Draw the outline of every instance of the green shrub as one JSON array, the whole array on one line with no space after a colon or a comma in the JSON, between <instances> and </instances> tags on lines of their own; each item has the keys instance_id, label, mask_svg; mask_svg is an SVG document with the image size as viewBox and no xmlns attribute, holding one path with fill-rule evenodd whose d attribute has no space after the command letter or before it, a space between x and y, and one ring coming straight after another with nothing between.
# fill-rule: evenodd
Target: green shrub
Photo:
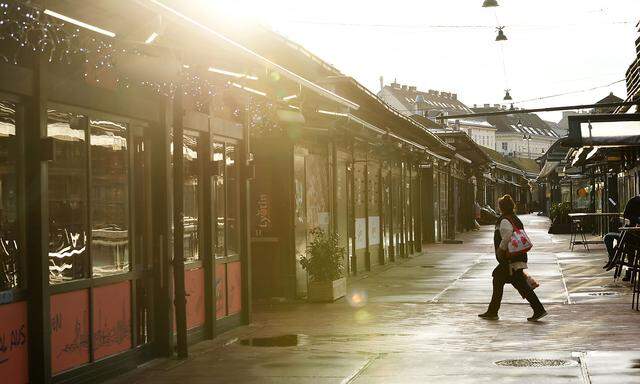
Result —
<instances>
[{"instance_id":1,"label":"green shrub","mask_svg":"<svg viewBox=\"0 0 640 384\"><path fill-rule=\"evenodd\" d=\"M333 281L343 277L343 261L345 253L345 249L339 245L339 236L334 233L326 232L319 228L315 228L311 233L313 240L308 245L306 249L306 255L301 258L300 261L302 268L307 271L312 281L317 282L324 282Z\"/></svg>"},{"instance_id":2,"label":"green shrub","mask_svg":"<svg viewBox=\"0 0 640 384\"><path fill-rule=\"evenodd\" d=\"M568 202L564 202L560 203L554 203L550 210L550 218L553 222L564 223L568 223L569 221L568 215L571 211L571 204Z\"/></svg>"}]
</instances>

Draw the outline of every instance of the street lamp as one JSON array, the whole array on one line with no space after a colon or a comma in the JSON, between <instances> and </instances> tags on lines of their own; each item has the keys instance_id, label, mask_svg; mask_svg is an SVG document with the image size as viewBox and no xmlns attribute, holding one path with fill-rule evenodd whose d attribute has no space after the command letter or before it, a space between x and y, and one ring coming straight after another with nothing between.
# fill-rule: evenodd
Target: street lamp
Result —
<instances>
[{"instance_id":1,"label":"street lamp","mask_svg":"<svg viewBox=\"0 0 640 384\"><path fill-rule=\"evenodd\" d=\"M531 134L527 135L528 134L524 134L523 137L523 141L527 141L528 153L528 157L530 160L531 156L530 147L530 142L532 139L532 138Z\"/></svg>"}]
</instances>

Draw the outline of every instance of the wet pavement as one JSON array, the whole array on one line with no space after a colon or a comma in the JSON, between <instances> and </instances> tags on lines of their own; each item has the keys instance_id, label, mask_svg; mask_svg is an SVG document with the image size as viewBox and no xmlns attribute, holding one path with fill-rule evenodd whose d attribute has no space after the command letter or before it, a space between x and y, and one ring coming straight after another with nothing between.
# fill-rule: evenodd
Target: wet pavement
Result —
<instances>
[{"instance_id":1,"label":"wet pavement","mask_svg":"<svg viewBox=\"0 0 640 384\"><path fill-rule=\"evenodd\" d=\"M583 249L569 250L568 235L549 235L547 218L530 215L521 217L535 246L529 256L529 272L542 284L536 291L550 315L537 323L526 322L532 310L511 286L506 287L499 321L484 321L475 316L485 310L491 295L491 272L496 263L492 250L492 228L487 226L478 231L458 235L464 244L427 245L422 255L380 268L349 281L349 292L360 300L340 300L332 304L274 303L255 306L254 323L192 347L188 361L158 360L117 379L114 383L500 383L640 383L640 313L631 309L631 289L627 283L613 281L613 273L602 270L606 258L603 246L593 246L589 254ZM277 346L261 346L267 337L279 337Z\"/></svg>"}]
</instances>

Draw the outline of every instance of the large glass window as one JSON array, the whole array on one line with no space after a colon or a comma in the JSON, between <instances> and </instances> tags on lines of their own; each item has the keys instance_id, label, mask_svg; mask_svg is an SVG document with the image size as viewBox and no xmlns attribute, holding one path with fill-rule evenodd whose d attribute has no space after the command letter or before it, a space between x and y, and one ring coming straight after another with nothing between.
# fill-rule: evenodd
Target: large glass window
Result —
<instances>
[{"instance_id":1,"label":"large glass window","mask_svg":"<svg viewBox=\"0 0 640 384\"><path fill-rule=\"evenodd\" d=\"M228 234L227 241L227 248L228 256L240 254L240 233L239 206L239 182L237 149L236 145L227 144L225 148L225 161L226 169L225 173L227 190L227 212L226 221Z\"/></svg>"},{"instance_id":2,"label":"large glass window","mask_svg":"<svg viewBox=\"0 0 640 384\"><path fill-rule=\"evenodd\" d=\"M23 282L21 267L21 250L19 234L17 206L17 169L18 143L16 139L15 105L0 101L0 291L15 288L21 286Z\"/></svg>"},{"instance_id":3,"label":"large glass window","mask_svg":"<svg viewBox=\"0 0 640 384\"><path fill-rule=\"evenodd\" d=\"M129 218L128 163L127 127L124 123L102 120L90 120L91 192L91 253L93 276L98 277L125 272L129 270Z\"/></svg>"},{"instance_id":4,"label":"large glass window","mask_svg":"<svg viewBox=\"0 0 640 384\"><path fill-rule=\"evenodd\" d=\"M87 239L87 157L86 134L86 118L54 110L48 110L47 134L54 142L54 160L49 163L48 183L49 215L49 260L50 280L52 284L88 277L88 260L86 247Z\"/></svg>"},{"instance_id":5,"label":"large glass window","mask_svg":"<svg viewBox=\"0 0 640 384\"><path fill-rule=\"evenodd\" d=\"M184 236L184 243L183 245L185 262L192 262L200 259L199 252L199 210L200 166L198 160L198 137L185 134L184 140L183 187Z\"/></svg>"},{"instance_id":6,"label":"large glass window","mask_svg":"<svg viewBox=\"0 0 640 384\"><path fill-rule=\"evenodd\" d=\"M214 243L214 256L217 258L225 257L225 218L226 214L225 207L225 198L226 200L225 185L224 170L220 168L217 175L213 175L212 184L214 190L213 201L213 212L214 222L212 226ZM212 160L217 166L222 167L224 163L224 143L213 143L212 156Z\"/></svg>"}]
</instances>

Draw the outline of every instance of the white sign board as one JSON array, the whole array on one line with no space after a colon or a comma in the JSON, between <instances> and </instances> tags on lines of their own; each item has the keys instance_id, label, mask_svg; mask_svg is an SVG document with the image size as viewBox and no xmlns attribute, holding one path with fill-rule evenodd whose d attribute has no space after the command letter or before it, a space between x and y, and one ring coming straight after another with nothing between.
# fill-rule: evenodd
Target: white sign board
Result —
<instances>
[{"instance_id":1,"label":"white sign board","mask_svg":"<svg viewBox=\"0 0 640 384\"><path fill-rule=\"evenodd\" d=\"M369 236L369 245L376 245L380 244L380 216L369 216L368 221L369 219L369 226L368 230Z\"/></svg>"},{"instance_id":2,"label":"white sign board","mask_svg":"<svg viewBox=\"0 0 640 384\"><path fill-rule=\"evenodd\" d=\"M366 248L366 218L356 218L355 223L355 249L362 249Z\"/></svg>"}]
</instances>

